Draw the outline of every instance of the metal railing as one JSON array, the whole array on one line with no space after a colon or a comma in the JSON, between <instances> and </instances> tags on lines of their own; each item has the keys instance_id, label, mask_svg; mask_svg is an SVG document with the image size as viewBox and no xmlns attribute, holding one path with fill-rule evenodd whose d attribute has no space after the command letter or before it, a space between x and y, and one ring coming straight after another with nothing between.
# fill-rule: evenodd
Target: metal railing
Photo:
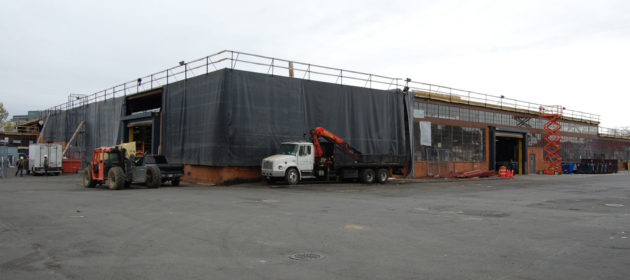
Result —
<instances>
[{"instance_id":1,"label":"metal railing","mask_svg":"<svg viewBox=\"0 0 630 280\"><path fill-rule=\"evenodd\" d=\"M598 127L598 135L602 137L618 138L623 139L630 139L630 131L625 129L617 129L601 127Z\"/></svg>"},{"instance_id":2,"label":"metal railing","mask_svg":"<svg viewBox=\"0 0 630 280\"><path fill-rule=\"evenodd\" d=\"M328 82L344 85L351 85L379 89L390 89L401 88L401 79L311 64L228 50L225 50L205 57L187 62L182 61L178 65L159 72L144 76L137 79L120 84L113 87L80 97L76 96L67 102L50 108L46 111L66 110L111 98L130 95L158 88L168 84L226 68L265 73L273 75L291 77Z\"/></svg>"},{"instance_id":3,"label":"metal railing","mask_svg":"<svg viewBox=\"0 0 630 280\"><path fill-rule=\"evenodd\" d=\"M443 100L454 103L459 103L508 111L528 113L538 115L541 107L549 107L546 105L504 97L503 95L497 96L443 86L432 84L410 81L409 86L410 90L416 91L416 95L433 99ZM563 108L562 117L566 118L593 123L599 123L600 117L599 115Z\"/></svg>"},{"instance_id":4,"label":"metal railing","mask_svg":"<svg viewBox=\"0 0 630 280\"><path fill-rule=\"evenodd\" d=\"M509 98L470 91L432 84L412 81L405 79L384 76L294 61L229 50L224 50L205 57L187 62L181 61L178 65L159 72L148 75L81 97L77 96L65 103L50 108L46 111L54 111L65 110L112 98L130 95L158 88L168 84L226 68L263 73L279 76L292 77L331 83L384 90L401 89L406 86L411 90L415 92L416 96L484 107L489 107L501 110L523 112L537 114L541 104ZM565 109L563 117L582 121L599 123L599 115Z\"/></svg>"}]
</instances>

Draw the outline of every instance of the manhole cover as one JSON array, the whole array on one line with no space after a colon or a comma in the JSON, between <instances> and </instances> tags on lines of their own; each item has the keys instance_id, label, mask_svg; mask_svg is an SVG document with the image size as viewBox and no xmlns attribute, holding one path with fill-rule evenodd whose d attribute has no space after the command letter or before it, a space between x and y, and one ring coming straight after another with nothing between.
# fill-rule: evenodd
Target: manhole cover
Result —
<instances>
[{"instance_id":1,"label":"manhole cover","mask_svg":"<svg viewBox=\"0 0 630 280\"><path fill-rule=\"evenodd\" d=\"M301 252L303 253L297 253L290 256L289 258L295 260L313 260L322 259L323 257L323 255L315 253Z\"/></svg>"},{"instance_id":2,"label":"manhole cover","mask_svg":"<svg viewBox=\"0 0 630 280\"><path fill-rule=\"evenodd\" d=\"M605 206L612 207L622 207L625 205L621 204L609 203L610 204L605 204Z\"/></svg>"}]
</instances>

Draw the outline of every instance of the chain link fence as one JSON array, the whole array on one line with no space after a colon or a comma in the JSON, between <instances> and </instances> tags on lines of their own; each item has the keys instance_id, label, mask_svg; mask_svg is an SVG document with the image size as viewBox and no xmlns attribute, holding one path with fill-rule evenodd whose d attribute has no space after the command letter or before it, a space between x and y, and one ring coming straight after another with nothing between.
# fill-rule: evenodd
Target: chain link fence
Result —
<instances>
[{"instance_id":1,"label":"chain link fence","mask_svg":"<svg viewBox=\"0 0 630 280\"><path fill-rule=\"evenodd\" d=\"M4 157L5 156L0 156L0 177L3 179L7 178L8 174L8 170L9 166L8 158Z\"/></svg>"},{"instance_id":2,"label":"chain link fence","mask_svg":"<svg viewBox=\"0 0 630 280\"><path fill-rule=\"evenodd\" d=\"M448 177L451 171L451 163L450 150L446 149L440 149L428 148L424 151L426 152L427 166L427 172L428 176L433 177Z\"/></svg>"}]
</instances>

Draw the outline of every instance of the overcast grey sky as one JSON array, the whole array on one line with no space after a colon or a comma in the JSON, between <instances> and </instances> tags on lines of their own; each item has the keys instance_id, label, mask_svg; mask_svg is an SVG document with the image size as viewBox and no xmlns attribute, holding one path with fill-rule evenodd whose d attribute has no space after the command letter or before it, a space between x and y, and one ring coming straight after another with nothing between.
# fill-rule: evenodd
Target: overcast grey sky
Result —
<instances>
[{"instance_id":1,"label":"overcast grey sky","mask_svg":"<svg viewBox=\"0 0 630 280\"><path fill-rule=\"evenodd\" d=\"M405 78L544 104L558 104L572 109L601 115L602 127L630 126L630 99L628 86L630 61L630 1L365 1L103 1L0 1L0 100L11 115L25 114L27 110L40 110L65 102L69 93L88 94L176 65L178 61L200 58L224 49L228 49L395 77Z\"/></svg>"}]
</instances>

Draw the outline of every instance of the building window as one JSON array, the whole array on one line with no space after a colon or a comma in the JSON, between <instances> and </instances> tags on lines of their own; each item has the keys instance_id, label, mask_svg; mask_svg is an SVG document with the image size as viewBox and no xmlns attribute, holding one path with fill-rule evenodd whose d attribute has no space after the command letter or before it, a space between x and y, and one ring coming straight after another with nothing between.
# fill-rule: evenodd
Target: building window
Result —
<instances>
[{"instance_id":1,"label":"building window","mask_svg":"<svg viewBox=\"0 0 630 280\"><path fill-rule=\"evenodd\" d=\"M485 111L472 108L463 108L441 104L432 104L415 102L414 107L416 109L424 110L426 117L446 119L467 121L506 126L518 127L519 123L518 119L511 113ZM579 122L576 123L563 120L559 122L562 125L561 132L567 132L594 135L598 135L598 130L597 125L593 125ZM544 125L547 121L539 117L532 116L527 122L533 129L544 129Z\"/></svg>"},{"instance_id":2,"label":"building window","mask_svg":"<svg viewBox=\"0 0 630 280\"><path fill-rule=\"evenodd\" d=\"M424 146L420 145L420 139L421 135L419 123L414 122L414 160L419 161L423 161L427 159L427 154L437 149L444 150L448 150L450 155L448 161L471 162L481 162L485 161L485 129L479 128L453 126L436 124L431 124L431 146Z\"/></svg>"}]
</instances>

